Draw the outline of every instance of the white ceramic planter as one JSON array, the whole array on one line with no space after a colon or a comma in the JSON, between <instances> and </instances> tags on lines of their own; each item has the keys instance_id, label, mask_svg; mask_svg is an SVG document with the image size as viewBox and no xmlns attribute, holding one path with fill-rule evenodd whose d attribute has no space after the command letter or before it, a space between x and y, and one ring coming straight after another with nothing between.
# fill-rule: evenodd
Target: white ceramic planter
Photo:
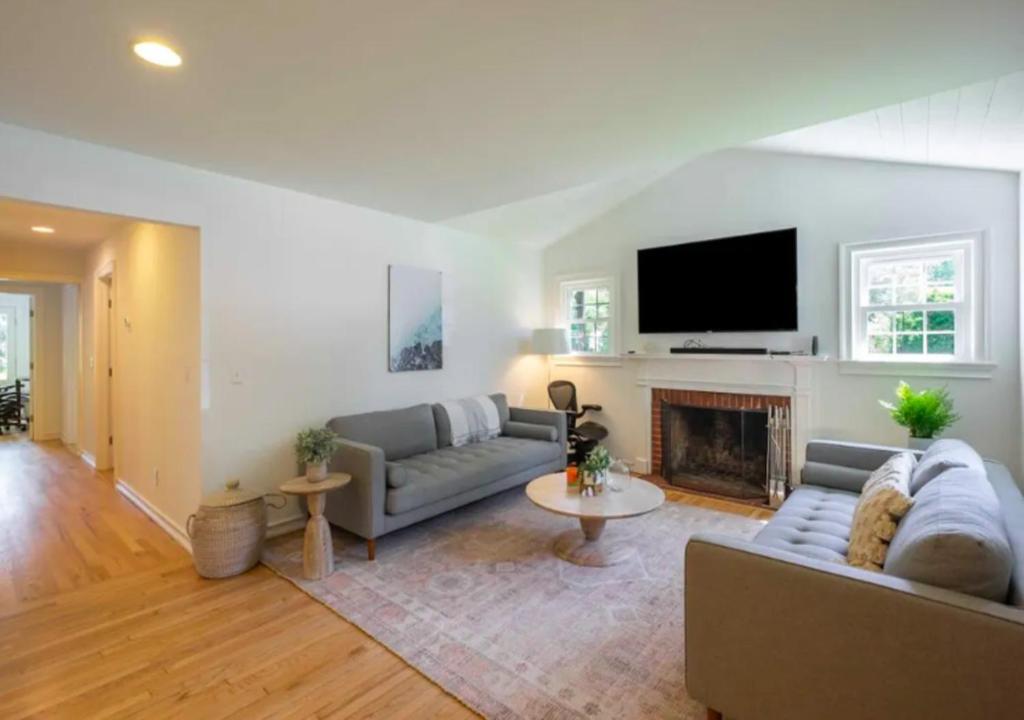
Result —
<instances>
[{"instance_id":1,"label":"white ceramic planter","mask_svg":"<svg viewBox=\"0 0 1024 720\"><path fill-rule=\"evenodd\" d=\"M327 462L322 462L320 463L306 463L306 478L311 482L320 482L327 478Z\"/></svg>"},{"instance_id":2,"label":"white ceramic planter","mask_svg":"<svg viewBox=\"0 0 1024 720\"><path fill-rule=\"evenodd\" d=\"M923 451L926 450L935 442L936 438L920 438L910 437L908 441L908 447L915 450L919 450Z\"/></svg>"}]
</instances>

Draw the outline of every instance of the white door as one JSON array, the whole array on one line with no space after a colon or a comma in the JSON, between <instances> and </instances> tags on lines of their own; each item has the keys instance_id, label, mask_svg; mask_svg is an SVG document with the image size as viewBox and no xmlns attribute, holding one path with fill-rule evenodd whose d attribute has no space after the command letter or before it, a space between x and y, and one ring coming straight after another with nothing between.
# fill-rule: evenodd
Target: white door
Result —
<instances>
[{"instance_id":1,"label":"white door","mask_svg":"<svg viewBox=\"0 0 1024 720\"><path fill-rule=\"evenodd\" d=\"M2 306L0 310L0 385L12 384L17 378L17 346L16 315L15 308L10 306Z\"/></svg>"}]
</instances>

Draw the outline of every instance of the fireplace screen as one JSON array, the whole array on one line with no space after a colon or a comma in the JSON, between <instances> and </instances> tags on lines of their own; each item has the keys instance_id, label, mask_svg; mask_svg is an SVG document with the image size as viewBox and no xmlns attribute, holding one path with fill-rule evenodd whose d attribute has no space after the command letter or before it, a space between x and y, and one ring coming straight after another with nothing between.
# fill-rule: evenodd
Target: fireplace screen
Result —
<instances>
[{"instance_id":1,"label":"fireplace screen","mask_svg":"<svg viewBox=\"0 0 1024 720\"><path fill-rule=\"evenodd\" d=\"M744 499L767 499L766 487L768 446L767 412L763 410L740 410L716 409L666 404L662 405L662 475L670 484L695 490Z\"/></svg>"}]
</instances>

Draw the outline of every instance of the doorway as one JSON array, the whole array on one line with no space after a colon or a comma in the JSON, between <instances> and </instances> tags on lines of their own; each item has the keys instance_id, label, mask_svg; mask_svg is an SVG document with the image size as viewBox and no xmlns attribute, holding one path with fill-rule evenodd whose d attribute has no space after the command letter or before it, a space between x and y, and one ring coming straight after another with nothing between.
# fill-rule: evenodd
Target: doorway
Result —
<instances>
[{"instance_id":1,"label":"doorway","mask_svg":"<svg viewBox=\"0 0 1024 720\"><path fill-rule=\"evenodd\" d=\"M27 294L4 292L0 289L0 434L8 435L26 433L31 437L32 425L31 391L33 376L33 297Z\"/></svg>"}]
</instances>

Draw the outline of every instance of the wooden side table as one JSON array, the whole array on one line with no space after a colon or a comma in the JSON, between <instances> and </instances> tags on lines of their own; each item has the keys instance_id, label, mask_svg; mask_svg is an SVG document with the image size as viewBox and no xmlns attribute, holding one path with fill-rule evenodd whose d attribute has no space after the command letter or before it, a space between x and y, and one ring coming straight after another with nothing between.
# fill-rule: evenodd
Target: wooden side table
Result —
<instances>
[{"instance_id":1,"label":"wooden side table","mask_svg":"<svg viewBox=\"0 0 1024 720\"><path fill-rule=\"evenodd\" d=\"M344 473L330 473L323 481L311 482L304 476L297 477L281 484L279 488L282 493L306 497L310 517L305 530L303 556L303 576L310 580L318 580L328 576L333 572L333 548L330 527L323 514L327 492L343 487L351 481L351 475Z\"/></svg>"}]
</instances>

